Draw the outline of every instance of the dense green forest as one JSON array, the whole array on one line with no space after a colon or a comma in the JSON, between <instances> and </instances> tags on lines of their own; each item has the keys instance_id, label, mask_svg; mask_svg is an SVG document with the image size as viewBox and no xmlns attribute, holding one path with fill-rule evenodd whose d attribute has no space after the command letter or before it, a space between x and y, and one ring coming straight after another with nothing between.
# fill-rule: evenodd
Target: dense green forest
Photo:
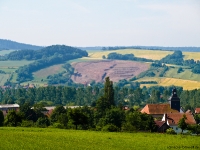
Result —
<instances>
[{"instance_id":1,"label":"dense green forest","mask_svg":"<svg viewBox=\"0 0 200 150\"><path fill-rule=\"evenodd\" d=\"M22 49L27 49L38 50L43 48L42 46L38 46L27 44L19 43L14 41L2 39L0 39L0 50L4 50L15 49L19 49L17 50Z\"/></svg>"},{"instance_id":2,"label":"dense green forest","mask_svg":"<svg viewBox=\"0 0 200 150\"><path fill-rule=\"evenodd\" d=\"M51 66L56 64L60 64L70 60L83 57L87 57L88 55L89 54L85 51L75 48L67 46L61 45L53 45L40 50L35 51L31 50L23 50L11 52L7 57L7 59L16 60L20 60L24 59L31 60L36 60L32 63L21 67L17 70L16 71L18 75L17 76L17 80L19 83L32 80L33 79L32 74L32 72L34 72L43 68Z\"/></svg>"}]
</instances>

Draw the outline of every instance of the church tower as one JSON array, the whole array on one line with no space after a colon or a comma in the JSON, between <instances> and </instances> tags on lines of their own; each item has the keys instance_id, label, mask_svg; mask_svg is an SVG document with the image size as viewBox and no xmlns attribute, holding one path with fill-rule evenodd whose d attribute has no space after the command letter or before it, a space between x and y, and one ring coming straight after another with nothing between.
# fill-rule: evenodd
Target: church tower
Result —
<instances>
[{"instance_id":1,"label":"church tower","mask_svg":"<svg viewBox=\"0 0 200 150\"><path fill-rule=\"evenodd\" d=\"M178 96L177 95L177 91L175 87L172 91L172 95L168 100L170 104L171 109L172 109L176 110L180 112L180 100Z\"/></svg>"}]
</instances>

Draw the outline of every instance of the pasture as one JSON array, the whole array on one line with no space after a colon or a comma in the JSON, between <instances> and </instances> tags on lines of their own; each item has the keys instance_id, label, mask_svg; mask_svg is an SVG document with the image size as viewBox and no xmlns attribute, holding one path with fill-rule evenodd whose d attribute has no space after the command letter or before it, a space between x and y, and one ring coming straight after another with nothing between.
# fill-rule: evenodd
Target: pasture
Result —
<instances>
[{"instance_id":1,"label":"pasture","mask_svg":"<svg viewBox=\"0 0 200 150\"><path fill-rule=\"evenodd\" d=\"M23 61L14 61L8 60L10 61L0 61L0 69L5 68L17 68L24 65L27 65L33 62L34 61L21 60Z\"/></svg>"},{"instance_id":2,"label":"pasture","mask_svg":"<svg viewBox=\"0 0 200 150\"><path fill-rule=\"evenodd\" d=\"M66 69L62 68L62 65L64 64L57 64L59 65L55 65L45 68L33 73L34 75L34 77L42 79L42 78L46 78L47 76L59 73L65 70Z\"/></svg>"},{"instance_id":3,"label":"pasture","mask_svg":"<svg viewBox=\"0 0 200 150\"><path fill-rule=\"evenodd\" d=\"M4 84L7 80L8 78L9 80L10 74L0 74L0 86L3 85L4 85Z\"/></svg>"},{"instance_id":4,"label":"pasture","mask_svg":"<svg viewBox=\"0 0 200 150\"><path fill-rule=\"evenodd\" d=\"M11 149L30 150L36 149L39 150L80 150L114 150L144 150L148 149L152 150L157 149L161 150L166 149L177 149L177 147L187 149L186 147L195 147L196 149L200 149L199 141L200 137L198 136L174 135L170 135L154 133L125 133L121 132L117 133L105 132L90 131L76 130L70 130L47 128L25 128L15 127L17 128L11 127L1 127L0 130L1 135L0 138L0 149L3 150Z\"/></svg>"},{"instance_id":5,"label":"pasture","mask_svg":"<svg viewBox=\"0 0 200 150\"><path fill-rule=\"evenodd\" d=\"M0 52L0 56L3 56L10 53L14 51L17 51L15 50L1 50Z\"/></svg>"}]
</instances>

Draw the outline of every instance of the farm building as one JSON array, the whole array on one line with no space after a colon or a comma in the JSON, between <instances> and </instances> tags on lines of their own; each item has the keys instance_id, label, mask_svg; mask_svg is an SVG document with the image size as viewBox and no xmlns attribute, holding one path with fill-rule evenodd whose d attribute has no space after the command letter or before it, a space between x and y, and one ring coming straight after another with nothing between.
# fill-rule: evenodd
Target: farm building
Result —
<instances>
[{"instance_id":1,"label":"farm building","mask_svg":"<svg viewBox=\"0 0 200 150\"><path fill-rule=\"evenodd\" d=\"M163 115L162 121L166 122L168 126L169 125L176 133L181 133L182 130L178 127L178 123L181 118L183 118L183 115L185 114L186 116L186 122L188 125L192 125L196 124L196 122L192 114L189 113L167 113ZM184 130L183 133L186 133L187 131L188 130Z\"/></svg>"},{"instance_id":2,"label":"farm building","mask_svg":"<svg viewBox=\"0 0 200 150\"><path fill-rule=\"evenodd\" d=\"M19 107L21 107L17 104L6 104L4 105L0 105L0 109L3 113L5 117L9 111L12 110L19 111Z\"/></svg>"},{"instance_id":3,"label":"farm building","mask_svg":"<svg viewBox=\"0 0 200 150\"><path fill-rule=\"evenodd\" d=\"M160 121L156 120L155 123L157 127L157 132L164 133L162 132L167 132L165 131L171 127L164 121Z\"/></svg>"}]
</instances>

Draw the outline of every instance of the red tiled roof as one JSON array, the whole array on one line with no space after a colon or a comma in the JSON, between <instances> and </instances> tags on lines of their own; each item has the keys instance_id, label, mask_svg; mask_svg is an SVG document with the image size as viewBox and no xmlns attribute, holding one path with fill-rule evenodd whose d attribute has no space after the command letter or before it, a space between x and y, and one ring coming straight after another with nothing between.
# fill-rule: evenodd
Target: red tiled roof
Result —
<instances>
[{"instance_id":1,"label":"red tiled roof","mask_svg":"<svg viewBox=\"0 0 200 150\"><path fill-rule=\"evenodd\" d=\"M185 113L190 113L191 115L192 111L188 109Z\"/></svg>"},{"instance_id":2,"label":"red tiled roof","mask_svg":"<svg viewBox=\"0 0 200 150\"><path fill-rule=\"evenodd\" d=\"M168 113L167 116L167 120L170 126L171 125L178 125L179 120L184 117L182 116L185 114L179 113ZM185 113L187 120L186 118L186 123L189 124L196 124L196 122L192 114L188 113Z\"/></svg>"},{"instance_id":3,"label":"red tiled roof","mask_svg":"<svg viewBox=\"0 0 200 150\"><path fill-rule=\"evenodd\" d=\"M195 113L200 113L200 108L196 108L195 111Z\"/></svg>"},{"instance_id":4,"label":"red tiled roof","mask_svg":"<svg viewBox=\"0 0 200 150\"><path fill-rule=\"evenodd\" d=\"M158 125L159 129L165 122L166 121L160 121L156 120L155 123L157 127Z\"/></svg>"},{"instance_id":5,"label":"red tiled roof","mask_svg":"<svg viewBox=\"0 0 200 150\"><path fill-rule=\"evenodd\" d=\"M170 104L147 104L141 111L141 113L154 114L158 114L173 113L178 113L178 111L176 110L174 110L170 108Z\"/></svg>"}]
</instances>

